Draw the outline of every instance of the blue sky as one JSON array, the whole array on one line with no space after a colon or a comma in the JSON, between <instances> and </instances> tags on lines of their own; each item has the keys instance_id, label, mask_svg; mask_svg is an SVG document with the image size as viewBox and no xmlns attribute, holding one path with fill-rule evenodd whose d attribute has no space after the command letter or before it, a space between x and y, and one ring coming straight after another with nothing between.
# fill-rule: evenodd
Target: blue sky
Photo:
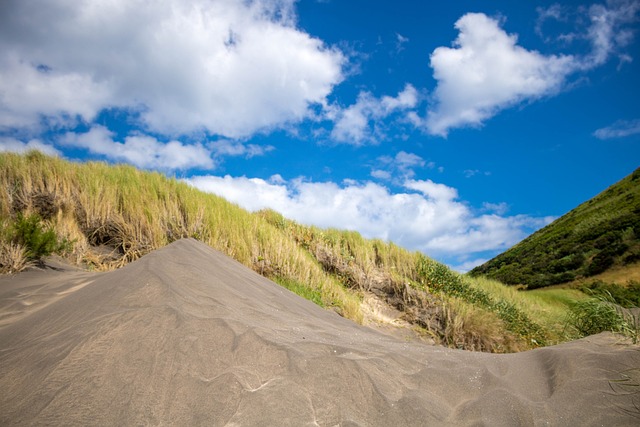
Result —
<instances>
[{"instance_id":1,"label":"blue sky","mask_svg":"<svg viewBox=\"0 0 640 427\"><path fill-rule=\"evenodd\" d=\"M462 271L484 262L640 167L640 0L582 2L301 0L159 0L63 1L7 0L0 3L0 151L23 151L34 148L74 161L101 160L164 172L253 210L270 207L302 223L353 230L423 252Z\"/></svg>"}]
</instances>

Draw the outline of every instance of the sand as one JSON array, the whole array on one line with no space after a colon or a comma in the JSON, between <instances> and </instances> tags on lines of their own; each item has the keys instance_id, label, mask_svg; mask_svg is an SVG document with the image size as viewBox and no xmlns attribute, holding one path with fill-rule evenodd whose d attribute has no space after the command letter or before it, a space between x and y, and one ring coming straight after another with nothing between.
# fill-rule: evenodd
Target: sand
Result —
<instances>
[{"instance_id":1,"label":"sand","mask_svg":"<svg viewBox=\"0 0 640 427\"><path fill-rule=\"evenodd\" d=\"M295 295L209 247L192 239L180 240L121 269L107 273L93 273L64 268L31 271L0 279L0 425L78 425L379 426L432 425L639 426L640 420L640 348L623 344L609 333L557 346L512 355L496 355L461 351L404 341L352 323Z\"/></svg>"}]
</instances>

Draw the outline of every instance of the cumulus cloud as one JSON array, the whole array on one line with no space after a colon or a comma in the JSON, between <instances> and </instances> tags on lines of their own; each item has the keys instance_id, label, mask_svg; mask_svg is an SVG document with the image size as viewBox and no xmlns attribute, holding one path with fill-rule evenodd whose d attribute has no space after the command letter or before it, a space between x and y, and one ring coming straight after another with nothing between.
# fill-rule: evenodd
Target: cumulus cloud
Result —
<instances>
[{"instance_id":1,"label":"cumulus cloud","mask_svg":"<svg viewBox=\"0 0 640 427\"><path fill-rule=\"evenodd\" d=\"M252 211L267 208L275 209L287 217L303 223L326 227L356 230L369 238L379 238L392 241L410 249L420 250L429 255L442 258L459 257L465 258L474 253L491 250L502 250L514 244L532 231L550 222L552 218L537 218L523 215L509 216L475 213L465 202L458 200L458 190L429 180L406 180L401 191L395 192L382 185L371 182L358 182L350 181L340 184L332 182L310 182L300 179L285 181L278 176L268 180L254 178L223 176L200 176L187 179L190 184L204 191L215 193Z\"/></svg>"},{"instance_id":2,"label":"cumulus cloud","mask_svg":"<svg viewBox=\"0 0 640 427\"><path fill-rule=\"evenodd\" d=\"M640 9L640 1L612 1L605 5L596 4L582 10L574 20L587 22L586 28L580 31L565 33L559 36L565 43L580 39L588 41L592 47L588 53L580 55L545 55L518 45L517 35L505 32L500 26L500 21L480 13L467 13L454 24L459 33L452 47L437 47L431 55L430 62L437 85L432 95L432 103L423 124L430 134L446 137L450 129L468 126L477 127L503 109L528 101L555 94L565 86L568 77L574 73L587 71L602 65L615 53L622 63L632 61L631 56L622 50L632 41L634 33L625 26L637 20ZM538 8L539 17L535 27L536 32L542 36L542 26L548 19L568 21L569 7L553 5L547 8ZM421 122L416 116L415 123Z\"/></svg>"},{"instance_id":3,"label":"cumulus cloud","mask_svg":"<svg viewBox=\"0 0 640 427\"><path fill-rule=\"evenodd\" d=\"M621 120L617 121L611 125L603 128L598 129L594 132L594 136L600 139L606 139L621 138L633 135L640 134L640 119L633 120Z\"/></svg>"},{"instance_id":4,"label":"cumulus cloud","mask_svg":"<svg viewBox=\"0 0 640 427\"><path fill-rule=\"evenodd\" d=\"M169 136L200 131L234 138L305 119L312 105L326 103L326 97L343 78L344 54L295 27L294 0L257 0L249 2L238 0L162 0L151 2L144 0L90 0L67 1L5 0L0 6L0 94L0 127L35 127L44 117L55 122L66 122L78 119L90 122L104 108L117 108L135 111L140 124L148 130Z\"/></svg>"},{"instance_id":5,"label":"cumulus cloud","mask_svg":"<svg viewBox=\"0 0 640 427\"><path fill-rule=\"evenodd\" d=\"M480 13L468 13L458 20L454 26L460 31L453 48L439 47L431 54L430 63L434 71L434 77L438 82L433 95L435 103L428 111L426 125L429 132L435 135L446 136L450 128L464 126L477 126L500 110L529 98L536 98L556 92L561 86L566 76L574 67L574 59L569 56L545 56L535 51L529 51L517 44L517 36L508 34L501 28L498 21Z\"/></svg>"},{"instance_id":6,"label":"cumulus cloud","mask_svg":"<svg viewBox=\"0 0 640 427\"><path fill-rule=\"evenodd\" d=\"M12 137L0 137L0 152L10 152L23 153L32 150L36 150L48 155L55 156L59 156L62 154L54 146L44 143L37 139L32 139L26 142Z\"/></svg>"},{"instance_id":7,"label":"cumulus cloud","mask_svg":"<svg viewBox=\"0 0 640 427\"><path fill-rule=\"evenodd\" d=\"M61 145L85 149L93 154L103 156L110 160L126 162L141 168L166 170L187 169L195 168L210 169L214 166L210 151L200 144L193 144L189 145L173 140L166 142L162 142L151 136L139 134L128 135L122 143L114 140L114 133L102 126L96 125L84 133L69 132L61 136L59 141Z\"/></svg>"},{"instance_id":8,"label":"cumulus cloud","mask_svg":"<svg viewBox=\"0 0 640 427\"><path fill-rule=\"evenodd\" d=\"M396 97L386 96L378 99L368 92L361 92L358 97L356 103L338 112L335 118L335 124L330 136L334 141L356 145L361 145L367 143L375 143L384 138L381 121L398 112L406 112L416 106L418 102L418 91L408 83Z\"/></svg>"}]
</instances>

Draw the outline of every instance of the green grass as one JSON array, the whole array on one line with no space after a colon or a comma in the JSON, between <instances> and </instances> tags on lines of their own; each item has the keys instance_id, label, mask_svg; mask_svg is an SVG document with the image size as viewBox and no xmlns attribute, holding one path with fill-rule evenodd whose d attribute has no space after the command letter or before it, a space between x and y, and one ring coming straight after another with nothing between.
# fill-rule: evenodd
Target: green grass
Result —
<instances>
[{"instance_id":1,"label":"green grass","mask_svg":"<svg viewBox=\"0 0 640 427\"><path fill-rule=\"evenodd\" d=\"M636 344L640 333L640 326L638 316L616 304L615 298L605 293L597 296L574 302L570 305L570 309L566 322L566 326L572 330L579 337L583 337L606 331L616 332L629 336Z\"/></svg>"},{"instance_id":2,"label":"green grass","mask_svg":"<svg viewBox=\"0 0 640 427\"><path fill-rule=\"evenodd\" d=\"M309 288L307 285L300 283L290 279L276 277L272 279L280 285L302 297L322 307L325 307L322 292L318 290Z\"/></svg>"}]
</instances>

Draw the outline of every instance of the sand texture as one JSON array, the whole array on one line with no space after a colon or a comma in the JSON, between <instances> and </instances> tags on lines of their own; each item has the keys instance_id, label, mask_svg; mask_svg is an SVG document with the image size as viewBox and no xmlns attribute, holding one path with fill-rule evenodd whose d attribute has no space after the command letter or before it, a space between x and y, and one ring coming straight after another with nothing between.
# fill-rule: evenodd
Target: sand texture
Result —
<instances>
[{"instance_id":1,"label":"sand texture","mask_svg":"<svg viewBox=\"0 0 640 427\"><path fill-rule=\"evenodd\" d=\"M640 348L618 343L614 335L604 334L558 346L509 355L474 353L403 341L360 326L304 300L209 247L192 239L180 240L125 267L109 273L92 273L68 269L28 272L0 279L0 426L10 425L325 426L485 425L490 426L639 426L640 420Z\"/></svg>"}]
</instances>

